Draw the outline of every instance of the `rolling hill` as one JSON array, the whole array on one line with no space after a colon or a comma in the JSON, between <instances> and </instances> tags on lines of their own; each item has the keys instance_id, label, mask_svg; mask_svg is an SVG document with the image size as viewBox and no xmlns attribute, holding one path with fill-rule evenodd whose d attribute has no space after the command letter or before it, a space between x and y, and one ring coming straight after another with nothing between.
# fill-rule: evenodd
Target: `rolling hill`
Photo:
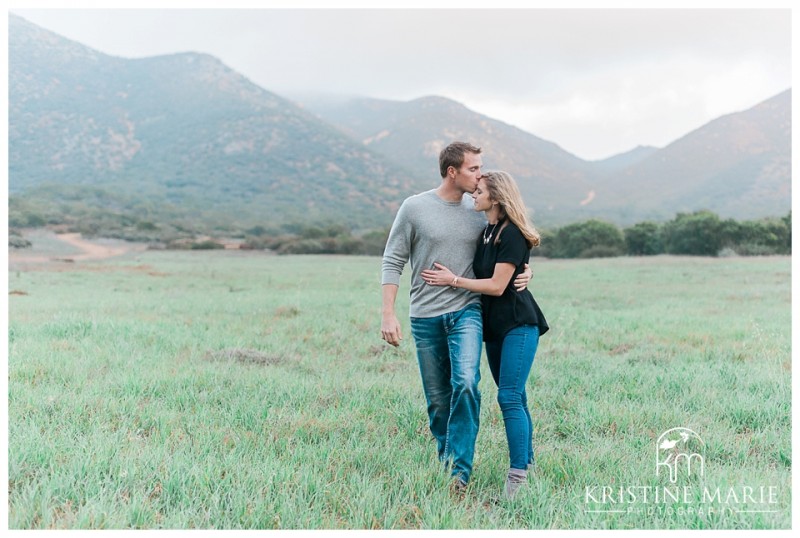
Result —
<instances>
[{"instance_id":1,"label":"rolling hill","mask_svg":"<svg viewBox=\"0 0 800 538\"><path fill-rule=\"evenodd\" d=\"M415 179L409 171L356 142L285 99L259 87L209 55L189 53L141 59L124 59L107 56L9 15L9 191L11 195L58 196L62 188L73 198L91 199L99 188L140 208L149 206L156 212L221 222L251 223L346 219L358 228L383 225L406 195L431 186L430 180Z\"/></svg>"}]
</instances>

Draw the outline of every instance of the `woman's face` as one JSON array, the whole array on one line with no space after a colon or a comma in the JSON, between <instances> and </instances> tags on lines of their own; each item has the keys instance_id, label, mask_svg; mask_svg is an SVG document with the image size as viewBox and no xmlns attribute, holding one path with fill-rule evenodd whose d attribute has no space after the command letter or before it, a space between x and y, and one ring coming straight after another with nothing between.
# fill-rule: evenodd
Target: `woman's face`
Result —
<instances>
[{"instance_id":1,"label":"woman's face","mask_svg":"<svg viewBox=\"0 0 800 538\"><path fill-rule=\"evenodd\" d=\"M477 211L486 211L492 208L493 202L490 197L484 179L480 178L478 185L472 196L474 203L474 209Z\"/></svg>"}]
</instances>

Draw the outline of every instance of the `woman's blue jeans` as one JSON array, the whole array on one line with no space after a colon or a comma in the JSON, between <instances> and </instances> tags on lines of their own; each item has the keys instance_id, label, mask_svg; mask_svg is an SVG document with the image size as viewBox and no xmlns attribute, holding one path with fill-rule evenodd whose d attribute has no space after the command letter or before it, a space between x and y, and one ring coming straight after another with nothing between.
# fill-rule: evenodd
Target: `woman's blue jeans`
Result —
<instances>
[{"instance_id":1,"label":"woman's blue jeans","mask_svg":"<svg viewBox=\"0 0 800 538\"><path fill-rule=\"evenodd\" d=\"M539 330L538 326L524 325L510 330L501 341L486 342L486 351L491 373L498 388L498 400L503 416L509 449L510 467L514 469L526 469L528 464L533 463L534 459L532 436L533 426L526 395L526 384L533 363L539 340Z\"/></svg>"},{"instance_id":2,"label":"woman's blue jeans","mask_svg":"<svg viewBox=\"0 0 800 538\"><path fill-rule=\"evenodd\" d=\"M480 403L479 381L482 334L481 304L471 304L461 310L430 318L411 318L411 330L415 341L420 372L427 405L430 429L437 442L439 460L452 465L452 475L469 482L474 455L474 449L479 427Z\"/></svg>"}]
</instances>

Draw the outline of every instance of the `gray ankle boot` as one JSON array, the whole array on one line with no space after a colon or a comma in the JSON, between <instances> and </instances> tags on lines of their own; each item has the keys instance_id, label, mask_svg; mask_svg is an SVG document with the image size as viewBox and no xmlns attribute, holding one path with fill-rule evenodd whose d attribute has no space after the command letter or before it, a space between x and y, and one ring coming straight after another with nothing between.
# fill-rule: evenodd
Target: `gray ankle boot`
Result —
<instances>
[{"instance_id":1,"label":"gray ankle boot","mask_svg":"<svg viewBox=\"0 0 800 538\"><path fill-rule=\"evenodd\" d=\"M516 494L520 487L527 483L527 471L522 469L517 469L511 468L509 470L505 485L505 494L506 498L513 498Z\"/></svg>"}]
</instances>

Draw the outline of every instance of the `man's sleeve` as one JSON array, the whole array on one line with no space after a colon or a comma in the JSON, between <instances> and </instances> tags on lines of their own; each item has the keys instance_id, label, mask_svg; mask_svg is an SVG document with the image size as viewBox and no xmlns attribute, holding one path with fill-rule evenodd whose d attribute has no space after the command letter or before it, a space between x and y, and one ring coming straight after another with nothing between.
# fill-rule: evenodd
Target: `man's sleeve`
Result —
<instances>
[{"instance_id":1,"label":"man's sleeve","mask_svg":"<svg viewBox=\"0 0 800 538\"><path fill-rule=\"evenodd\" d=\"M390 232L384 252L382 263L382 271L381 284L392 284L399 285L403 269L409 259L411 244L411 223L409 217L409 212L406 201L401 206L396 216Z\"/></svg>"}]
</instances>

